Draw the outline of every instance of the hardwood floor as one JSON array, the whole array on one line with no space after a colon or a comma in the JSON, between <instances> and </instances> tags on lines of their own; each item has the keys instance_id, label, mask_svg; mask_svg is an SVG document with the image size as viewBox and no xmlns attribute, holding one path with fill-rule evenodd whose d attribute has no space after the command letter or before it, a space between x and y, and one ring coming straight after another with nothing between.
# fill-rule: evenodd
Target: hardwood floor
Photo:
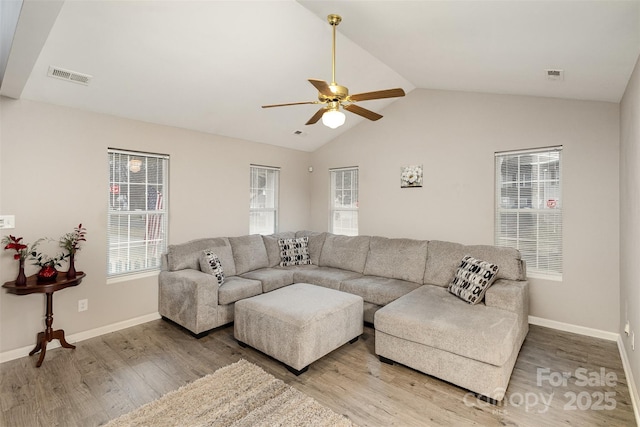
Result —
<instances>
[{"instance_id":1,"label":"hardwood floor","mask_svg":"<svg viewBox=\"0 0 640 427\"><path fill-rule=\"evenodd\" d=\"M36 355L0 364L0 426L97 426L235 361L244 358L362 426L635 426L634 414L617 346L613 342L532 326L519 357L504 401L497 406L479 400L463 389L397 364L392 366L379 362L374 352L374 330L366 326L364 336L355 343L345 345L311 365L308 371L297 378L278 362L250 348L241 348L233 338L233 327L224 327L199 340L169 322L159 320L77 343L77 350L60 349L49 350L41 368L35 368Z\"/></svg>"}]
</instances>

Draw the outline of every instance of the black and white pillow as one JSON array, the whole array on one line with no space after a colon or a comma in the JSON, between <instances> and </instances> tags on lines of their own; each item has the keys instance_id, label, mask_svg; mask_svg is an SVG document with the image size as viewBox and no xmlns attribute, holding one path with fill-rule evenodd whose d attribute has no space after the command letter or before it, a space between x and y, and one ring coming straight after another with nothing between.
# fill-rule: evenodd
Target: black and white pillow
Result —
<instances>
[{"instance_id":1,"label":"black and white pillow","mask_svg":"<svg viewBox=\"0 0 640 427\"><path fill-rule=\"evenodd\" d=\"M299 238L279 239L278 242L280 249L280 255L281 257L280 266L284 266L307 265L311 264L308 246L308 236Z\"/></svg>"},{"instance_id":2,"label":"black and white pillow","mask_svg":"<svg viewBox=\"0 0 640 427\"><path fill-rule=\"evenodd\" d=\"M225 277L221 261L214 251L209 249L210 250L204 250L199 260L200 262L200 267L202 271L208 274L214 275L217 279L218 285L223 285Z\"/></svg>"},{"instance_id":3,"label":"black and white pillow","mask_svg":"<svg viewBox=\"0 0 640 427\"><path fill-rule=\"evenodd\" d=\"M464 256L460 265L453 279L448 288L449 291L463 300L473 305L480 303L484 297L486 291L497 278L498 266L487 262L476 259L470 256Z\"/></svg>"}]
</instances>

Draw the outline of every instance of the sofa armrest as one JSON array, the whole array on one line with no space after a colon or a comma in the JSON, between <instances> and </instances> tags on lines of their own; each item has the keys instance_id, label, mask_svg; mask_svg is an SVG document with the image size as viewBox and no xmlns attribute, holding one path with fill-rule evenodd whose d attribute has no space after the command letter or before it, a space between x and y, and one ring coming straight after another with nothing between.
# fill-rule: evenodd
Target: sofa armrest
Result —
<instances>
[{"instance_id":1,"label":"sofa armrest","mask_svg":"<svg viewBox=\"0 0 640 427\"><path fill-rule=\"evenodd\" d=\"M159 275L159 313L164 316L197 334L217 326L218 291L219 287L216 277L193 269L185 269L177 271L161 271Z\"/></svg>"},{"instance_id":2,"label":"sofa armrest","mask_svg":"<svg viewBox=\"0 0 640 427\"><path fill-rule=\"evenodd\" d=\"M486 306L494 307L517 313L528 319L529 309L528 281L521 281L502 279L498 279L493 285L488 288L485 294L485 302Z\"/></svg>"}]
</instances>

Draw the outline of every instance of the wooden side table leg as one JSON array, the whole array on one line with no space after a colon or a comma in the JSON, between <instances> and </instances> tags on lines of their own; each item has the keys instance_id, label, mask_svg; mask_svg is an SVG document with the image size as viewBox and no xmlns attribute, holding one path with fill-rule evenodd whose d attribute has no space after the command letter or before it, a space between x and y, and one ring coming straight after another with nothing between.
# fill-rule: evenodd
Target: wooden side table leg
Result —
<instances>
[{"instance_id":1,"label":"wooden side table leg","mask_svg":"<svg viewBox=\"0 0 640 427\"><path fill-rule=\"evenodd\" d=\"M46 337L44 340L43 338L41 349L40 356L37 363L36 362L36 367L40 367L45 357L46 352L47 342Z\"/></svg>"},{"instance_id":2,"label":"wooden side table leg","mask_svg":"<svg viewBox=\"0 0 640 427\"><path fill-rule=\"evenodd\" d=\"M29 356L33 356L31 355L35 354L42 349L42 343L45 338L44 333L45 332L39 332L37 336L37 342L35 347L29 354Z\"/></svg>"},{"instance_id":3,"label":"wooden side table leg","mask_svg":"<svg viewBox=\"0 0 640 427\"><path fill-rule=\"evenodd\" d=\"M68 343L65 338L64 332L65 331L61 329L53 332L52 333L52 339L57 339L59 340L62 347L67 348L75 349L76 347L77 346Z\"/></svg>"}]
</instances>

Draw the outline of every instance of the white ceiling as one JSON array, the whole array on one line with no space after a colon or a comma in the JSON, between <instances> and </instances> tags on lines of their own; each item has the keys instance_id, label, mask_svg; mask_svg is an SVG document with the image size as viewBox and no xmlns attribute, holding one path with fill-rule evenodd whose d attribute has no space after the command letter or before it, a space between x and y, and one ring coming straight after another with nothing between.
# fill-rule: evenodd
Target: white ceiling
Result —
<instances>
[{"instance_id":1,"label":"white ceiling","mask_svg":"<svg viewBox=\"0 0 640 427\"><path fill-rule=\"evenodd\" d=\"M318 93L307 81L308 77L331 81L331 28L325 16L336 12L344 18L338 29L336 81L355 93L402 86L407 93L416 88L469 91L619 102L640 52L640 1L517 1L286 1L139 1L93 0L56 2L25 0L0 94L61 105L308 151L312 151L355 125L377 125L348 112L346 125L333 131L320 124L304 126L319 106L309 105L262 109L260 105L314 100ZM46 77L50 65L94 76L88 87ZM384 106L403 99L365 102L362 106L384 114ZM544 69L564 69L564 82L546 80Z\"/></svg>"}]
</instances>

